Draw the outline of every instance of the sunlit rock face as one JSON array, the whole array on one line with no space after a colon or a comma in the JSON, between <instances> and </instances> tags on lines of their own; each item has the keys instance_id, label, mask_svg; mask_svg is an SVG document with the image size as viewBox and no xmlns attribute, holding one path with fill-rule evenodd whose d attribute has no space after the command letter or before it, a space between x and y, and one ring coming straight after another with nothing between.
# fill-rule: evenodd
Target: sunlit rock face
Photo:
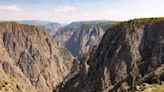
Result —
<instances>
[{"instance_id":1,"label":"sunlit rock face","mask_svg":"<svg viewBox=\"0 0 164 92\"><path fill-rule=\"evenodd\" d=\"M161 84L161 81L164 81L164 18L153 18L149 19L137 19L119 23L110 28L104 35L96 51L92 51L95 53L91 53L90 58L87 62L87 64L85 63L82 65L87 67L89 68L81 68L80 73L69 81L63 86L60 88L60 92L112 92L116 92L133 91L138 90L142 91L138 88L144 83L157 83ZM87 72L83 72L87 70Z\"/></svg>"},{"instance_id":2,"label":"sunlit rock face","mask_svg":"<svg viewBox=\"0 0 164 92\"><path fill-rule=\"evenodd\" d=\"M60 46L58 46L54 38L53 38L40 27L32 26L23 24L19 24L14 22L3 22L5 23L0 23L0 86L0 90L4 92L4 90L8 90L11 92L52 92L64 79L67 76L72 72L75 66L78 66L78 62L72 55L68 50Z\"/></svg>"}]
</instances>

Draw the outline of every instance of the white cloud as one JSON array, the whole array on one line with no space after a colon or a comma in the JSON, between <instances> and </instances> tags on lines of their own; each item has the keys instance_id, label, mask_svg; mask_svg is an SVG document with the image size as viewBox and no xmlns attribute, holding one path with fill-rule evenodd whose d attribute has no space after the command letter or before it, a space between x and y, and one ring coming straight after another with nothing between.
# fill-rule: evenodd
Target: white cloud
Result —
<instances>
[{"instance_id":1,"label":"white cloud","mask_svg":"<svg viewBox=\"0 0 164 92\"><path fill-rule=\"evenodd\" d=\"M43 10L39 9L40 10L29 8L22 8L15 5L11 5L7 6L0 6L0 20L6 20L10 21L15 20L46 20L60 22L69 22L74 18L69 18L73 16L71 15L77 15L75 14L76 12L76 8L72 6L67 5L63 6L58 6L54 9L47 10Z\"/></svg>"},{"instance_id":2,"label":"white cloud","mask_svg":"<svg viewBox=\"0 0 164 92\"><path fill-rule=\"evenodd\" d=\"M164 12L162 11L164 8L162 4L164 4L159 2L151 3L151 2L147 5L145 5L145 2L149 1L147 0L139 0L140 2L137 1L129 2L128 3L110 7L109 5L109 8L106 6L100 8L96 6L91 7L92 5L89 7L91 8L86 8L87 4L86 6L76 6L76 7L68 5L58 6L53 8L41 9L37 9L29 7L19 7L15 5L7 5L9 6L4 5L0 5L0 20L46 20L60 22L64 23L65 22L79 21L92 20L123 20L141 17L164 16ZM154 3L156 6L158 7L154 7ZM159 1L163 1L161 0L156 0ZM141 6L143 7L138 7ZM130 0L126 0L128 1Z\"/></svg>"},{"instance_id":3,"label":"white cloud","mask_svg":"<svg viewBox=\"0 0 164 92\"><path fill-rule=\"evenodd\" d=\"M66 13L76 10L76 8L72 6L66 5L64 6L59 6L54 9L54 12L61 13Z\"/></svg>"},{"instance_id":4,"label":"white cloud","mask_svg":"<svg viewBox=\"0 0 164 92\"><path fill-rule=\"evenodd\" d=\"M4 8L2 13L2 11L0 11L0 20L47 20L59 22L70 22L75 21L90 20L109 19L109 20L113 18L114 17L118 16L118 13L110 10L106 11L104 11L98 12L100 11L94 12L79 12L75 7L67 6L59 7L55 8L55 10L40 11L28 9L21 9L15 6L12 8ZM2 10L1 7L0 10Z\"/></svg>"},{"instance_id":5,"label":"white cloud","mask_svg":"<svg viewBox=\"0 0 164 92\"><path fill-rule=\"evenodd\" d=\"M81 13L80 9L76 8L77 7L67 5L63 6L57 6L56 8L48 10L44 10L38 9L40 10L29 8L22 8L15 5L11 5L7 6L0 6L0 20L46 20L60 22L64 23L65 22L79 21L92 20L119 20L126 19L126 16L124 16L123 17L122 12L114 10L108 9L107 9L103 11L85 12L86 11L82 12ZM152 12L148 11L146 12L150 12L150 13ZM129 18L128 16L127 20ZM135 14L136 15L139 13Z\"/></svg>"},{"instance_id":6,"label":"white cloud","mask_svg":"<svg viewBox=\"0 0 164 92\"><path fill-rule=\"evenodd\" d=\"M14 5L9 5L11 6L0 6L0 11L3 12L13 11L13 12L17 11L21 11L21 9Z\"/></svg>"},{"instance_id":7,"label":"white cloud","mask_svg":"<svg viewBox=\"0 0 164 92\"><path fill-rule=\"evenodd\" d=\"M6 20L10 21L15 20L31 20L29 19L34 20L34 19L38 20L36 19L40 20L41 18L41 20L45 18L43 17L49 17L44 15L48 15L49 14L45 11L37 11L33 9L24 9L19 7L15 5L10 5L8 6L0 6L0 20Z\"/></svg>"},{"instance_id":8,"label":"white cloud","mask_svg":"<svg viewBox=\"0 0 164 92\"><path fill-rule=\"evenodd\" d=\"M119 12L111 10L107 9L109 10L102 11L90 12L75 12L71 14L67 14L67 16L62 16L62 18L58 18L62 21L66 21L69 22L74 21L78 21L93 20L116 20L120 19L120 15Z\"/></svg>"}]
</instances>

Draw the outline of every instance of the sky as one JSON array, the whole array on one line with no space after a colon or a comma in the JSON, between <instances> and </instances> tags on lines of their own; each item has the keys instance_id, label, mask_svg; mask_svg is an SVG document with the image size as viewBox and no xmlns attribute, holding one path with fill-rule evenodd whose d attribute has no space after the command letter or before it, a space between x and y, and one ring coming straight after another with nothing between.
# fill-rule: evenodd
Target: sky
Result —
<instances>
[{"instance_id":1,"label":"sky","mask_svg":"<svg viewBox=\"0 0 164 92\"><path fill-rule=\"evenodd\" d=\"M119 21L132 19L136 18L151 17L164 17L164 0L0 0L0 20L5 20L9 21L18 20L35 20L48 21L52 21L62 23L69 23L73 21L79 21L100 20L112 20Z\"/></svg>"}]
</instances>

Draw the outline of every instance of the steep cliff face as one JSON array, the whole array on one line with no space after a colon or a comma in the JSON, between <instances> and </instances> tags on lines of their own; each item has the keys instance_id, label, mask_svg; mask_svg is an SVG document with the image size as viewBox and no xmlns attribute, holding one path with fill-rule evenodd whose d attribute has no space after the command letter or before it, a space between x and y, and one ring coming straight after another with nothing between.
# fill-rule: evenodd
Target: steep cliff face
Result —
<instances>
[{"instance_id":1,"label":"steep cliff face","mask_svg":"<svg viewBox=\"0 0 164 92\"><path fill-rule=\"evenodd\" d=\"M68 50L62 47L57 45L53 38L45 32L41 28L33 26L20 24L13 22L7 22L5 23L0 23L0 89L1 91L8 90L11 92L38 92L36 91L43 92L52 92L63 80L63 79L71 73L74 67L78 65L77 61Z\"/></svg>"},{"instance_id":2,"label":"steep cliff face","mask_svg":"<svg viewBox=\"0 0 164 92\"><path fill-rule=\"evenodd\" d=\"M100 22L74 22L70 24L63 28L61 28L55 36L56 39L58 39L59 43L71 51L73 55L78 57L78 58L80 61L83 54L88 52L91 51L92 47L99 44L100 41L104 33L114 22L104 22L106 23Z\"/></svg>"},{"instance_id":3,"label":"steep cliff face","mask_svg":"<svg viewBox=\"0 0 164 92\"><path fill-rule=\"evenodd\" d=\"M86 68L82 68L79 74L75 77L71 79L73 82L68 81L62 89L61 87L61 92L97 92L123 92L129 90L140 90L141 92L141 84L144 83L161 83L161 81L164 81L164 18L154 18L150 19L138 19L120 23L116 25L115 25L106 32L102 39L100 44L94 54L91 54L87 64L85 62L84 65L90 66Z\"/></svg>"}]
</instances>

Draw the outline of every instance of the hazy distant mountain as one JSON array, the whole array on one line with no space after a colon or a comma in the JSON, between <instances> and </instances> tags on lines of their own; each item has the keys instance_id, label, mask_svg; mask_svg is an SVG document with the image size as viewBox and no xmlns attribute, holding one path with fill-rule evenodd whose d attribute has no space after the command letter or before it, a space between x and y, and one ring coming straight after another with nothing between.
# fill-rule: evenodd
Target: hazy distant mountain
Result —
<instances>
[{"instance_id":1,"label":"hazy distant mountain","mask_svg":"<svg viewBox=\"0 0 164 92\"><path fill-rule=\"evenodd\" d=\"M113 23L116 23L112 21L83 21L81 22L72 22L72 23L67 25L63 28L60 29L55 36L56 40L57 38L60 44L61 44L71 51L73 55L77 56L79 60L80 58L81 60L82 55L85 53L89 52L92 48L94 46L98 44L99 44L100 41L105 31L109 28L110 28Z\"/></svg>"},{"instance_id":2,"label":"hazy distant mountain","mask_svg":"<svg viewBox=\"0 0 164 92\"><path fill-rule=\"evenodd\" d=\"M58 30L62 27L65 26L59 23L48 21L44 21L34 20L30 20L28 21L18 21L18 23L31 25L40 26L44 28L46 29L44 30L47 30L50 34L51 35L55 35Z\"/></svg>"},{"instance_id":3,"label":"hazy distant mountain","mask_svg":"<svg viewBox=\"0 0 164 92\"><path fill-rule=\"evenodd\" d=\"M57 33L59 29L63 27L64 26L58 23L50 23L48 24L43 25L43 26L45 29L46 30L51 34L49 35L55 35L56 33L56 31Z\"/></svg>"},{"instance_id":4,"label":"hazy distant mountain","mask_svg":"<svg viewBox=\"0 0 164 92\"><path fill-rule=\"evenodd\" d=\"M50 23L54 23L50 21L46 21L34 20L24 20L22 21L15 21L22 24L34 25L38 26L45 25Z\"/></svg>"},{"instance_id":5,"label":"hazy distant mountain","mask_svg":"<svg viewBox=\"0 0 164 92\"><path fill-rule=\"evenodd\" d=\"M73 22L67 25L66 28L73 28L78 29L79 28L84 24L91 25L95 25L96 27L96 25L101 27L105 26L109 27L107 26L110 25L111 23L111 26L114 22L118 22L116 21L104 21L99 20L95 21L81 21Z\"/></svg>"}]
</instances>

